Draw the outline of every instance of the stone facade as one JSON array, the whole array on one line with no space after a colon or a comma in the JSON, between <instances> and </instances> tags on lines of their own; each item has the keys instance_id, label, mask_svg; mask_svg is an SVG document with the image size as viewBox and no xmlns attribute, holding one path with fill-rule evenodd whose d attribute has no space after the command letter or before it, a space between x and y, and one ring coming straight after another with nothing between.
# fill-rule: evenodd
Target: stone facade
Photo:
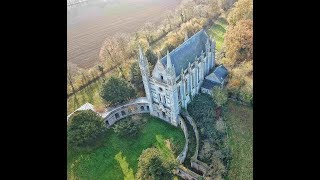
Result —
<instances>
[{"instance_id":1,"label":"stone facade","mask_svg":"<svg viewBox=\"0 0 320 180\"><path fill-rule=\"evenodd\" d=\"M204 30L201 30L191 37L187 39L178 47L171 52L167 52L167 55L157 61L157 62L151 74L149 70L148 62L142 51L141 47L139 47L139 64L143 81L145 91L150 107L150 114L168 122L176 126L180 123L178 117L182 108L187 108L187 104L191 101L193 97L203 89L202 85L205 78L214 67L215 69L215 41L211 40Z\"/></svg>"}]
</instances>

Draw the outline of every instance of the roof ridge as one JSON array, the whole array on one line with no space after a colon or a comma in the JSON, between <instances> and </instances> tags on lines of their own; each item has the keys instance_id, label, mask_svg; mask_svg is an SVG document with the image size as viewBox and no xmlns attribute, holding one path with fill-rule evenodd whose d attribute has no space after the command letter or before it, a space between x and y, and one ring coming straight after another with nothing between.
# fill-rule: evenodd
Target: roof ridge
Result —
<instances>
[{"instance_id":1,"label":"roof ridge","mask_svg":"<svg viewBox=\"0 0 320 180\"><path fill-rule=\"evenodd\" d=\"M205 32L203 28L189 38L187 39L189 40L185 41L173 50L174 51L169 52L169 55L171 55L171 53L175 52L175 51L181 47L181 46L194 37L194 36L203 31ZM165 56L160 59L162 59L166 57L168 55L165 55ZM209 37L206 32L205 34Z\"/></svg>"},{"instance_id":2,"label":"roof ridge","mask_svg":"<svg viewBox=\"0 0 320 180\"><path fill-rule=\"evenodd\" d=\"M169 56L171 52L174 52L175 51L181 46L194 37L194 36L203 31L205 32L203 28L189 38L185 41L172 51L170 52L169 51ZM206 33L205 34L208 36Z\"/></svg>"}]
</instances>

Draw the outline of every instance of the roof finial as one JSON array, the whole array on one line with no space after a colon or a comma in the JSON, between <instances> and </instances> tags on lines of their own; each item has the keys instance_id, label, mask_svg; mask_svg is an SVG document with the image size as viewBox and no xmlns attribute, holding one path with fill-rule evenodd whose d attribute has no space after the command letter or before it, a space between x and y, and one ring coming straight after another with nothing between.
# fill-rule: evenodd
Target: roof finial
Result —
<instances>
[{"instance_id":1,"label":"roof finial","mask_svg":"<svg viewBox=\"0 0 320 180\"><path fill-rule=\"evenodd\" d=\"M167 52L167 68L171 67L172 65L171 59L169 53L168 49Z\"/></svg>"},{"instance_id":2,"label":"roof finial","mask_svg":"<svg viewBox=\"0 0 320 180\"><path fill-rule=\"evenodd\" d=\"M143 54L142 49L139 43L139 50L140 60L144 59L143 58Z\"/></svg>"}]
</instances>

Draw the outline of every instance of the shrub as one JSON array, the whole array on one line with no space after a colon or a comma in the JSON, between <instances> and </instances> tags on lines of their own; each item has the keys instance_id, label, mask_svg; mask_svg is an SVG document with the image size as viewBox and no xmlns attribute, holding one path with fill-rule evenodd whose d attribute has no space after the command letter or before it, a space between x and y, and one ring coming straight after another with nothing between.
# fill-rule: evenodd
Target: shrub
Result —
<instances>
[{"instance_id":1,"label":"shrub","mask_svg":"<svg viewBox=\"0 0 320 180\"><path fill-rule=\"evenodd\" d=\"M100 94L103 99L109 102L113 105L115 104L122 103L132 98L136 95L135 91L128 82L127 83L124 79L112 76L111 78L106 81L103 85L102 90Z\"/></svg>"},{"instance_id":2,"label":"shrub","mask_svg":"<svg viewBox=\"0 0 320 180\"><path fill-rule=\"evenodd\" d=\"M134 118L129 117L124 119L123 119L113 125L113 129L115 133L119 136L124 137L132 137L136 136L139 132L140 130L146 122L146 120L142 118L138 118L134 119Z\"/></svg>"},{"instance_id":3,"label":"shrub","mask_svg":"<svg viewBox=\"0 0 320 180\"><path fill-rule=\"evenodd\" d=\"M70 117L67 128L67 135L68 145L75 149L90 149L97 145L97 141L102 134L105 130L105 129L102 117L97 114L91 110L85 110L83 111L75 112L75 114Z\"/></svg>"}]
</instances>

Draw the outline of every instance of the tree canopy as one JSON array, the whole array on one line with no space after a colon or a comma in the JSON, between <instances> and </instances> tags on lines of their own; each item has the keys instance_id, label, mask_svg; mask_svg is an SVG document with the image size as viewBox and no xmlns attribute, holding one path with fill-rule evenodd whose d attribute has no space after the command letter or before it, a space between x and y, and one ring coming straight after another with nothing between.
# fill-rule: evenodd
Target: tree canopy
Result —
<instances>
[{"instance_id":1,"label":"tree canopy","mask_svg":"<svg viewBox=\"0 0 320 180\"><path fill-rule=\"evenodd\" d=\"M157 180L164 179L173 179L173 172L172 174L173 164L169 161L165 160L161 155L161 152L156 148L149 148L145 150L144 150L140 156L139 159L138 165L138 169L136 177L138 180L151 179Z\"/></svg>"},{"instance_id":2,"label":"tree canopy","mask_svg":"<svg viewBox=\"0 0 320 180\"><path fill-rule=\"evenodd\" d=\"M228 21L231 26L235 26L238 21L243 20L249 19L252 20L253 18L253 0L238 0L240 1L236 2L234 8L233 7L228 15Z\"/></svg>"},{"instance_id":3,"label":"tree canopy","mask_svg":"<svg viewBox=\"0 0 320 180\"><path fill-rule=\"evenodd\" d=\"M234 27L230 27L226 33L225 38L226 56L229 60L228 64L232 66L234 66L242 62L247 61L251 61L253 58L253 21L251 20L240 20Z\"/></svg>"},{"instance_id":4,"label":"tree canopy","mask_svg":"<svg viewBox=\"0 0 320 180\"><path fill-rule=\"evenodd\" d=\"M124 80L124 79L112 76L112 77L105 82L102 87L101 93L100 94L103 99L109 102L113 105L115 104L122 103L136 96L135 90L131 87L129 83Z\"/></svg>"},{"instance_id":5,"label":"tree canopy","mask_svg":"<svg viewBox=\"0 0 320 180\"><path fill-rule=\"evenodd\" d=\"M146 122L147 121L143 118L136 118L128 117L114 124L113 127L114 132L119 136L126 137L132 137L136 136L139 132L140 130Z\"/></svg>"},{"instance_id":6,"label":"tree canopy","mask_svg":"<svg viewBox=\"0 0 320 180\"><path fill-rule=\"evenodd\" d=\"M145 55L147 59L151 65L153 67L154 67L157 61L157 57L155 53L150 49L146 49L148 50L145 52Z\"/></svg>"},{"instance_id":7,"label":"tree canopy","mask_svg":"<svg viewBox=\"0 0 320 180\"><path fill-rule=\"evenodd\" d=\"M143 84L140 68L138 62L134 62L131 66L130 70L131 72L131 80L130 80L133 85L139 90L143 90Z\"/></svg>"},{"instance_id":8,"label":"tree canopy","mask_svg":"<svg viewBox=\"0 0 320 180\"><path fill-rule=\"evenodd\" d=\"M75 114L70 117L67 128L67 137L68 143L72 148L76 149L80 149L89 147L93 147L95 145L96 141L103 132L104 132L105 128L104 126L102 117L97 114L91 110L85 110L83 111L75 112Z\"/></svg>"}]
</instances>

